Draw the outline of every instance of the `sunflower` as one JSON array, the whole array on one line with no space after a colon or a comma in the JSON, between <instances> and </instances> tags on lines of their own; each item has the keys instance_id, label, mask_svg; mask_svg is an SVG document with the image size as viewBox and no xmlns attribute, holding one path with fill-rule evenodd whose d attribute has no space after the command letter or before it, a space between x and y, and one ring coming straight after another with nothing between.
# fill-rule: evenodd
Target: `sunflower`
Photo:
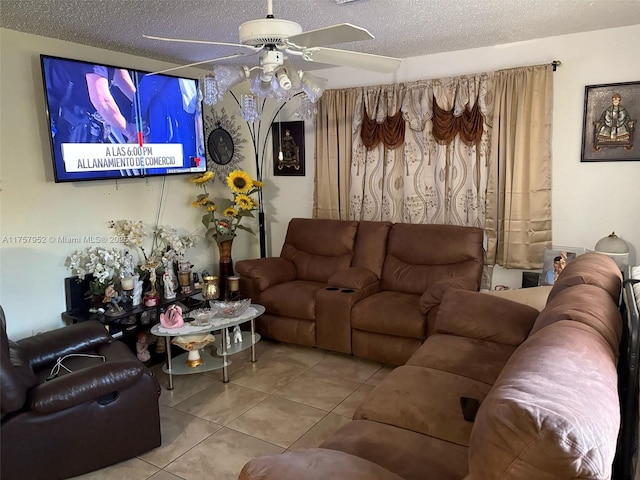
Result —
<instances>
[{"instance_id":1,"label":"sunflower","mask_svg":"<svg viewBox=\"0 0 640 480\"><path fill-rule=\"evenodd\" d=\"M207 206L207 210L210 212L215 212L217 210L217 206L215 204L211 204Z\"/></svg>"},{"instance_id":2,"label":"sunflower","mask_svg":"<svg viewBox=\"0 0 640 480\"><path fill-rule=\"evenodd\" d=\"M227 184L234 193L238 193L245 194L249 192L253 185L251 178L245 171L237 170L230 173L227 178Z\"/></svg>"},{"instance_id":3,"label":"sunflower","mask_svg":"<svg viewBox=\"0 0 640 480\"><path fill-rule=\"evenodd\" d=\"M252 198L247 195L243 194L238 194L235 199L235 205L239 207L240 209L245 210L251 210L254 206L254 202Z\"/></svg>"},{"instance_id":4,"label":"sunflower","mask_svg":"<svg viewBox=\"0 0 640 480\"><path fill-rule=\"evenodd\" d=\"M264 187L264 183L260 181L256 180L253 180L253 186L256 188L262 188Z\"/></svg>"},{"instance_id":5,"label":"sunflower","mask_svg":"<svg viewBox=\"0 0 640 480\"><path fill-rule=\"evenodd\" d=\"M238 215L238 211L236 208L232 207L228 207L223 211L223 215L227 217L235 217Z\"/></svg>"},{"instance_id":6,"label":"sunflower","mask_svg":"<svg viewBox=\"0 0 640 480\"><path fill-rule=\"evenodd\" d=\"M203 173L203 174L188 178L189 182L194 183L200 185L202 185L206 183L210 180L214 178L215 173L211 171L207 171Z\"/></svg>"}]
</instances>

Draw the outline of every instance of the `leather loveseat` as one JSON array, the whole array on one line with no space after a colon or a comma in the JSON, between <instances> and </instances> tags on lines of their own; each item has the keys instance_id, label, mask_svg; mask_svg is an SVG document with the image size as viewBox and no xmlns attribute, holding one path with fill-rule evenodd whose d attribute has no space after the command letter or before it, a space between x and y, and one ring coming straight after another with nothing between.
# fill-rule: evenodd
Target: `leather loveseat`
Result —
<instances>
[{"instance_id":1,"label":"leather loveseat","mask_svg":"<svg viewBox=\"0 0 640 480\"><path fill-rule=\"evenodd\" d=\"M575 258L564 270L550 292L543 310L497 296L451 288L443 294L433 332L404 365L393 370L377 385L357 409L352 421L335 432L318 447L252 459L242 470L240 480L269 480L292 478L315 480L330 478L408 480L523 480L610 479L621 422L616 365L622 325L618 303L622 274L611 259L595 252ZM532 294L544 287L528 289Z\"/></svg>"},{"instance_id":2,"label":"leather loveseat","mask_svg":"<svg viewBox=\"0 0 640 480\"><path fill-rule=\"evenodd\" d=\"M482 230L477 228L442 225L393 224L389 222L349 221L295 218L291 220L280 256L237 261L236 265L243 295L265 306L267 312L256 321L257 331L267 337L285 342L318 347L394 365L402 365L422 343L431 330L440 298L446 289L454 286L471 290L479 290L483 266Z\"/></svg>"},{"instance_id":3,"label":"leather loveseat","mask_svg":"<svg viewBox=\"0 0 640 480\"><path fill-rule=\"evenodd\" d=\"M51 480L67 478L92 471L139 455L161 445L159 408L158 401L160 390L157 380L124 343L114 340L99 322L89 321L46 332L14 342L7 338L4 314L0 306L0 407L2 416L0 429L1 475L2 480Z\"/></svg>"}]
</instances>

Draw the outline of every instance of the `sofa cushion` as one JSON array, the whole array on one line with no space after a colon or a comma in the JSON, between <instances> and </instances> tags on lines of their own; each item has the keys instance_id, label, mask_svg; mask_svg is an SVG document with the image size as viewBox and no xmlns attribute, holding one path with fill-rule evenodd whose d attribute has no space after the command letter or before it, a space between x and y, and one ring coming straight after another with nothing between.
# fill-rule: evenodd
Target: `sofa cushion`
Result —
<instances>
[{"instance_id":1,"label":"sofa cushion","mask_svg":"<svg viewBox=\"0 0 640 480\"><path fill-rule=\"evenodd\" d=\"M470 441L470 470L468 480L503 480L610 479L620 419L617 387L615 357L608 343L592 328L582 323L569 320L560 320L532 335L514 352L489 394L482 403L477 413Z\"/></svg>"},{"instance_id":2,"label":"sofa cushion","mask_svg":"<svg viewBox=\"0 0 640 480\"><path fill-rule=\"evenodd\" d=\"M376 464L356 456L335 450L315 448L309 448L286 452L281 454L257 457L248 462L243 468L238 478L239 480L282 479L324 480L329 479L370 480L403 480L399 477Z\"/></svg>"},{"instance_id":3,"label":"sofa cushion","mask_svg":"<svg viewBox=\"0 0 640 480\"><path fill-rule=\"evenodd\" d=\"M364 268L375 273L377 277L381 277L382 268L386 254L386 246L388 234L392 224L391 222L383 222L359 221L355 245L355 250L352 265L354 267Z\"/></svg>"},{"instance_id":4,"label":"sofa cushion","mask_svg":"<svg viewBox=\"0 0 640 480\"><path fill-rule=\"evenodd\" d=\"M543 310L547 302L548 296L553 286L537 286L539 287L522 288L503 290L495 290L483 292L483 294L506 299L532 307L539 311Z\"/></svg>"},{"instance_id":5,"label":"sofa cushion","mask_svg":"<svg viewBox=\"0 0 640 480\"><path fill-rule=\"evenodd\" d=\"M321 448L328 448L338 450L367 459L378 464L406 480L461 480L468 471L468 448L398 427L364 420L354 420L344 425L321 444ZM338 477L347 480L349 476Z\"/></svg>"},{"instance_id":6,"label":"sofa cushion","mask_svg":"<svg viewBox=\"0 0 640 480\"><path fill-rule=\"evenodd\" d=\"M413 354L405 364L410 365L433 368L473 379L492 385L495 381L516 347L498 343L453 335L433 334Z\"/></svg>"},{"instance_id":7,"label":"sofa cushion","mask_svg":"<svg viewBox=\"0 0 640 480\"><path fill-rule=\"evenodd\" d=\"M532 335L550 325L561 320L573 320L590 326L602 336L608 343L612 351L617 352L621 338L622 322L617 304L612 301L608 292L594 285L581 284L562 290L555 295L538 317L531 332ZM610 320L616 318L615 323Z\"/></svg>"},{"instance_id":8,"label":"sofa cushion","mask_svg":"<svg viewBox=\"0 0 640 480\"><path fill-rule=\"evenodd\" d=\"M566 289L576 285L585 284L595 285L607 292L616 303L618 301L622 280L621 272L613 260L605 255L595 252L592 252L579 256L567 264L556 281L549 295L548 301L551 301L557 294Z\"/></svg>"},{"instance_id":9,"label":"sofa cushion","mask_svg":"<svg viewBox=\"0 0 640 480\"><path fill-rule=\"evenodd\" d=\"M468 397L482 401L490 389L490 385L462 376L430 368L405 365L392 370L372 391L354 413L353 419L371 420L395 426L464 446L468 446L472 423L464 420L460 403L460 397Z\"/></svg>"},{"instance_id":10,"label":"sofa cushion","mask_svg":"<svg viewBox=\"0 0 640 480\"><path fill-rule=\"evenodd\" d=\"M421 295L432 285L439 281L456 277L466 277L475 281L478 289L483 267L482 230L477 228L448 225L397 224L392 226L388 236L387 251L382 273L382 289Z\"/></svg>"},{"instance_id":11,"label":"sofa cushion","mask_svg":"<svg viewBox=\"0 0 640 480\"><path fill-rule=\"evenodd\" d=\"M405 293L387 291L383 291L363 299L355 304L351 311L351 327L355 329L389 335L424 339L426 335L426 316L420 313L419 306L419 296Z\"/></svg>"},{"instance_id":12,"label":"sofa cushion","mask_svg":"<svg viewBox=\"0 0 640 480\"><path fill-rule=\"evenodd\" d=\"M280 256L292 262L296 268L296 279L303 280L325 282L333 274L350 266L354 253L354 247L358 221L346 221L296 218L290 221L285 240Z\"/></svg>"},{"instance_id":13,"label":"sofa cushion","mask_svg":"<svg viewBox=\"0 0 640 480\"><path fill-rule=\"evenodd\" d=\"M296 280L282 284L276 285L261 293L260 298L261 303L266 309L271 314L303 319L312 320L315 318L316 295L319 290L327 286L323 283Z\"/></svg>"},{"instance_id":14,"label":"sofa cushion","mask_svg":"<svg viewBox=\"0 0 640 480\"><path fill-rule=\"evenodd\" d=\"M539 313L535 308L498 297L486 295L482 293L452 288L445 292L438 309L435 327L437 333L442 333L466 337L514 346L521 344L527 337Z\"/></svg>"},{"instance_id":15,"label":"sofa cushion","mask_svg":"<svg viewBox=\"0 0 640 480\"><path fill-rule=\"evenodd\" d=\"M440 304L446 291L452 288L462 289L472 291L477 291L477 282L469 278L461 277L443 280L442 280L430 286L420 297L420 311L425 314L429 313L430 310Z\"/></svg>"}]
</instances>

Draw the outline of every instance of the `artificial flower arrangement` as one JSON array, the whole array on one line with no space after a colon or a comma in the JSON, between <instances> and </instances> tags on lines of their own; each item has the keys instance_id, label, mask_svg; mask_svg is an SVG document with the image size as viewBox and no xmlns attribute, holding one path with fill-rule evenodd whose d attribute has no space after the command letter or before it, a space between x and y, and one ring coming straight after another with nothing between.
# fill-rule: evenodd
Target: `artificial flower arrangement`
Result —
<instances>
[{"instance_id":1,"label":"artificial flower arrangement","mask_svg":"<svg viewBox=\"0 0 640 480\"><path fill-rule=\"evenodd\" d=\"M245 230L251 234L255 234L251 228L240 223L244 217L254 217L252 211L258 209L259 203L251 197L263 187L263 183L257 180L253 180L247 172L240 170L236 170L229 173L225 181L226 185L232 192L232 198L212 199L207 189L207 185L211 184L215 177L214 172L208 171L200 175L190 177L189 181L204 191L191 203L194 208L202 208L205 212L201 220L207 230L206 235L207 239L214 240L219 244L224 241L231 240L236 236L237 229Z\"/></svg>"},{"instance_id":2,"label":"artificial flower arrangement","mask_svg":"<svg viewBox=\"0 0 640 480\"><path fill-rule=\"evenodd\" d=\"M107 286L114 283L128 274L133 272L134 268L133 261L133 256L129 254L121 249L114 248L108 249L101 247L91 246L81 250L78 250L67 257L65 264L71 271L73 275L77 276L79 281L83 280L87 274L92 274L93 278L89 283L89 295L104 295Z\"/></svg>"},{"instance_id":3,"label":"artificial flower arrangement","mask_svg":"<svg viewBox=\"0 0 640 480\"><path fill-rule=\"evenodd\" d=\"M115 248L107 249L103 247L92 246L76 251L67 257L65 264L79 281L83 280L88 273L94 276L89 285L89 295L104 295L108 285L114 285L118 289L121 278L135 276L137 267L144 271L143 266L152 264L161 268L164 264L176 262L183 259L187 249L195 245L195 237L178 235L176 229L165 226L159 226L154 230L151 251L148 256L143 246L144 239L148 236L144 224L140 221L118 220L112 220L108 222L109 228L113 229L120 240L127 248L121 249ZM139 251L137 263L130 249Z\"/></svg>"},{"instance_id":4,"label":"artificial flower arrangement","mask_svg":"<svg viewBox=\"0 0 640 480\"><path fill-rule=\"evenodd\" d=\"M187 249L195 246L195 237L190 235L179 235L176 229L168 226L158 226L153 232L151 247L151 252L148 256L143 246L144 241L147 236L144 223L141 221L122 220L112 220L108 222L109 228L113 229L116 235L120 238L122 243L127 246L139 250L142 255L139 262L142 264L174 262L183 260Z\"/></svg>"}]
</instances>

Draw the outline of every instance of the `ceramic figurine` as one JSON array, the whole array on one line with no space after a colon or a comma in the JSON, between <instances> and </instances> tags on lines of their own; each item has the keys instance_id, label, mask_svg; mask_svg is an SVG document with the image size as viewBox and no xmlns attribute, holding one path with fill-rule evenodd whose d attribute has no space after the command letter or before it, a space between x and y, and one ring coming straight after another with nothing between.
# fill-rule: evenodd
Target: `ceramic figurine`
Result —
<instances>
[{"instance_id":1,"label":"ceramic figurine","mask_svg":"<svg viewBox=\"0 0 640 480\"><path fill-rule=\"evenodd\" d=\"M138 306L142 303L142 298L143 282L139 279L139 275L137 273L134 277L134 284L132 304L134 306Z\"/></svg>"},{"instance_id":2,"label":"ceramic figurine","mask_svg":"<svg viewBox=\"0 0 640 480\"><path fill-rule=\"evenodd\" d=\"M151 356L148 349L147 340L147 334L144 332L140 332L137 337L137 341L136 346L137 357L141 362L145 362L149 360Z\"/></svg>"},{"instance_id":3,"label":"ceramic figurine","mask_svg":"<svg viewBox=\"0 0 640 480\"><path fill-rule=\"evenodd\" d=\"M172 278L170 274L165 270L163 275L164 291L164 299L174 299L176 296L175 290L175 285Z\"/></svg>"},{"instance_id":4,"label":"ceramic figurine","mask_svg":"<svg viewBox=\"0 0 640 480\"><path fill-rule=\"evenodd\" d=\"M233 340L234 344L237 343L242 343L243 340L241 331L240 326L238 326L238 325L234 327L233 332Z\"/></svg>"}]
</instances>

